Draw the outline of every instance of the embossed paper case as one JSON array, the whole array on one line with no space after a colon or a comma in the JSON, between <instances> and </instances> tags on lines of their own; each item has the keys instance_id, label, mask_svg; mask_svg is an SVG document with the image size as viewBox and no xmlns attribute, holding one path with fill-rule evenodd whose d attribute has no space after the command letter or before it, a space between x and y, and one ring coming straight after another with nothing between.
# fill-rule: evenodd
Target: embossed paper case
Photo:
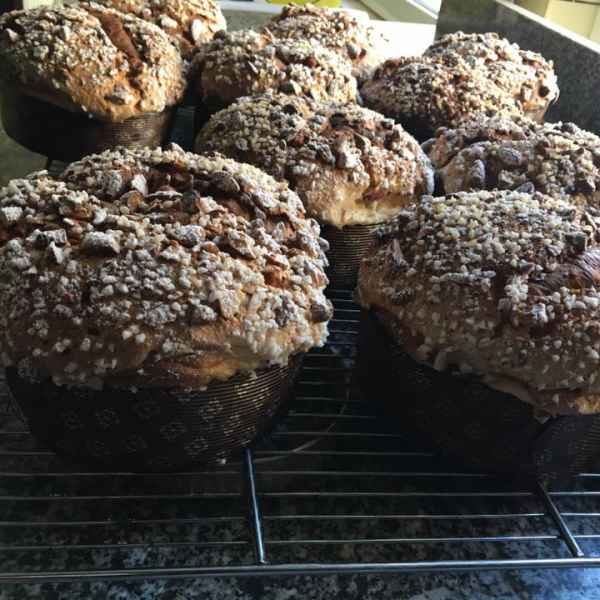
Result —
<instances>
[{"instance_id":1,"label":"embossed paper case","mask_svg":"<svg viewBox=\"0 0 600 600\"><path fill-rule=\"evenodd\" d=\"M534 477L553 485L564 483L577 474L589 470L600 454L600 415L562 415L554 416L536 411L534 407L509 394L495 390L468 376L439 371L416 361L391 340L373 312L363 312L359 340L358 378L361 388L377 399L383 412L389 417L396 419L400 431L425 437L444 456L459 460L463 465L476 470L490 470L527 483Z\"/></svg>"},{"instance_id":2,"label":"embossed paper case","mask_svg":"<svg viewBox=\"0 0 600 600\"><path fill-rule=\"evenodd\" d=\"M159 113L150 113L120 122L111 122L101 121L80 113L74 113L21 92L3 89L0 107L3 125L7 134L18 143L31 151L62 161L71 162L89 154L95 154L118 146L135 147L153 147L160 146L168 139L175 115L175 108L168 108Z\"/></svg>"},{"instance_id":3,"label":"embossed paper case","mask_svg":"<svg viewBox=\"0 0 600 600\"><path fill-rule=\"evenodd\" d=\"M33 380L20 375L17 369L7 369L7 378L10 388L35 437L58 453L76 462L99 467L111 465L135 471L177 470L194 464L212 462L222 459L249 444L257 437L270 430L278 414L282 412L291 396L294 380L302 361L302 355L295 355L287 366L274 366L257 371L255 375L238 375L224 382L210 383L205 390L182 391L176 389L116 387L99 390L54 385L50 379Z\"/></svg>"}]
</instances>

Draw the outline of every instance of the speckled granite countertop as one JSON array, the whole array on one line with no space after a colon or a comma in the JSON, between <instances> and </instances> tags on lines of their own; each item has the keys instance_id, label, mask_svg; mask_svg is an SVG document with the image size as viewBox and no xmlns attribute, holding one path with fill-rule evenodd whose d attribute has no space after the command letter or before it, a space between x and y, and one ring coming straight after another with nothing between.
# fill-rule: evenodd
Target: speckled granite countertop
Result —
<instances>
[{"instance_id":1,"label":"speckled granite countertop","mask_svg":"<svg viewBox=\"0 0 600 600\"><path fill-rule=\"evenodd\" d=\"M534 571L526 574L506 574L484 573L476 575L447 575L391 577L357 576L327 576L316 579L304 577L260 580L252 579L210 579L182 582L152 582L136 584L92 584L76 585L60 584L54 587L34 586L29 589L8 588L0 592L0 599L17 600L21 598L64 600L82 599L93 600L192 600L200 599L221 600L348 600L353 599L370 600L593 600L600 597L600 573L569 572L556 575L548 571Z\"/></svg>"}]
</instances>

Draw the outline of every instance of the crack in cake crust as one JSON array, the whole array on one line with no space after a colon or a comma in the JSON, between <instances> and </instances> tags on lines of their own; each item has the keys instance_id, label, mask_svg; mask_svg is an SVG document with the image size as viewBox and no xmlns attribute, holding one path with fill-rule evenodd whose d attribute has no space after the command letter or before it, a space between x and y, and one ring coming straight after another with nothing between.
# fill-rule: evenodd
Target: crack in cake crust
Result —
<instances>
[{"instance_id":1,"label":"crack in cake crust","mask_svg":"<svg viewBox=\"0 0 600 600\"><path fill-rule=\"evenodd\" d=\"M132 14L159 27L175 41L185 59L191 59L201 45L210 41L217 31L226 29L226 21L218 5L212 0L98 0L97 3L124 13Z\"/></svg>"}]
</instances>

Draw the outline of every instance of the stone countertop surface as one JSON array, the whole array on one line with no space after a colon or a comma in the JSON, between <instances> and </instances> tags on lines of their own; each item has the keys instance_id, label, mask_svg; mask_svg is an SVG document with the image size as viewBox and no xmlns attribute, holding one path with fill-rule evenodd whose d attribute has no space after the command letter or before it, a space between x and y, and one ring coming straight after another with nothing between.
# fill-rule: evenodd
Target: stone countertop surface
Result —
<instances>
[{"instance_id":1,"label":"stone countertop surface","mask_svg":"<svg viewBox=\"0 0 600 600\"><path fill-rule=\"evenodd\" d=\"M200 598L215 600L284 600L309 598L315 600L448 600L507 600L517 598L536 600L592 600L600 597L600 570L571 569L567 570L546 570L452 573L415 575L405 574L378 576L350 575L238 578L227 577L174 580L149 579L137 582L97 582L20 585L4 585L0 591L0 600L28 600L39 599L66 600L82 599L91 600L190 600ZM1 572L76 570L85 569L139 568L148 566L181 567L244 563L252 564L252 551L247 547L215 550L190 547L171 549L160 546L160 540L183 535L170 525L151 535L158 545L128 552L123 559L116 552L99 550L68 553L59 550L65 542L64 534L50 530L19 530L20 540L9 539L14 534L3 526L0 535L5 544L52 545L57 549L23 553L1 552ZM512 554L522 557L568 557L567 548L555 541L529 542L524 549L517 545L479 542L455 545L441 543L435 546L414 544L397 548L392 545L342 545L333 553L326 547L297 546L292 549L270 549L268 554L279 561L327 562L334 560L383 562L393 560L428 560L439 558L455 560L508 558ZM338 524L323 522L309 527L311 537L327 539L338 537L385 537L384 525L393 533L399 524L382 524L367 519L358 523ZM88 504L87 514L71 503L54 503L48 513L40 512L38 518L52 521L101 518L102 508ZM186 528L185 535L197 539L239 539L242 533L240 522L233 520L213 527L193 526ZM497 524L474 526L472 521L444 523L443 535L454 537L502 534ZM164 518L166 513L182 515L180 506L171 505L153 509L146 503L138 508L124 507L119 509L143 519ZM269 539L289 539L307 530L293 522L281 522L268 525ZM151 533L116 523L109 540L113 543L147 538ZM599 534L598 516L570 522L578 534ZM511 535L532 535L531 521L516 517L507 527ZM588 500L571 502L567 509L578 512L598 511L598 501ZM408 538L424 534L418 520L401 525L402 534ZM9 521L31 518L31 509L12 507L9 514L2 517ZM588 557L600 557L600 545L597 540L581 544ZM447 510L458 513L472 511L472 506L451 500ZM353 508L358 512L368 513L374 507L367 504ZM0 482L0 494L9 494L8 489Z\"/></svg>"},{"instance_id":2,"label":"stone countertop surface","mask_svg":"<svg viewBox=\"0 0 600 600\"><path fill-rule=\"evenodd\" d=\"M175 580L150 579L137 582L98 582L19 585L5 585L0 590L0 600L50 599L55 600L190 600L200 598L215 600L285 600L309 598L315 600L447 600L507 600L517 598L536 600L588 600L600 598L600 570L573 569L371 576L360 575L236 578L231 577ZM115 522L110 533L103 531L101 538L103 543L137 542L151 538L156 545L127 551L123 556L112 550L65 552L60 547L66 543L94 543L95 532L78 527L75 534L51 528L6 528L6 523L0 525L0 539L2 544L49 545L54 548L20 553L0 551L0 572L138 568L252 564L254 559L249 546L209 549L192 546L172 549L160 544L171 539L214 540L238 540L244 536L244 525L236 519L214 525L188 525L184 529L175 525L138 527L119 523L129 519L143 520L198 516L198 506L177 502L155 504L145 500L135 506L123 502L110 506L110 516ZM276 562L328 562L339 560L354 562L384 562L392 560L454 560L546 557L565 558L570 555L562 542L547 540L520 545L479 542L456 544L364 545L342 544L331 549L325 546L268 547L269 556ZM264 524L268 540L300 538L378 538L400 535L409 538L429 535L455 537L510 535L514 536L556 533L551 525L524 517L514 517L508 523L463 521L458 520L425 526L418 520L394 523L366 519L347 523L318 522L307 525L287 520ZM35 518L52 522L105 519L108 510L102 502L75 503L23 504L2 501L4 522L16 522ZM576 534L600 534L600 517L570 518L569 524ZM44 479L31 479L29 483L18 482L18 494L37 495L56 493ZM506 501L494 503L494 512L534 512L540 508L527 501ZM562 511L598 513L598 498L562 502ZM437 511L459 514L475 511L473 503L452 499L437 505ZM97 486L103 485L107 495L128 485L109 480L89 481L88 487L77 493L94 495ZM373 501L362 501L338 507L343 512L373 514ZM600 541L590 540L581 544L588 557L600 557ZM5 476L0 476L0 496L16 493L14 482ZM303 505L303 512L336 512L334 507L316 505L325 501L317 500L313 506ZM1 429L19 428L19 422L5 416L0 421ZM417 503L412 510L432 512L428 503ZM173 481L169 493L186 486L184 481ZM326 489L349 490L347 482L340 482ZM285 486L297 490L301 485L293 477ZM281 507L283 511L293 512L300 509L289 505ZM14 472L16 467L7 468L4 458L2 471ZM223 474L223 485L230 490L228 476ZM262 485L258 468L259 490Z\"/></svg>"},{"instance_id":3,"label":"stone countertop surface","mask_svg":"<svg viewBox=\"0 0 600 600\"><path fill-rule=\"evenodd\" d=\"M32 599L41 600L195 600L199 599L220 600L416 600L594 600L600 597L600 580L597 573L565 572L559 575L549 571L533 571L526 574L499 574L490 572L477 574L378 577L372 576L325 576L317 578L301 577L269 579L232 578L183 581L99 584L60 584L53 586L8 587L0 593L0 598L8 600Z\"/></svg>"}]
</instances>

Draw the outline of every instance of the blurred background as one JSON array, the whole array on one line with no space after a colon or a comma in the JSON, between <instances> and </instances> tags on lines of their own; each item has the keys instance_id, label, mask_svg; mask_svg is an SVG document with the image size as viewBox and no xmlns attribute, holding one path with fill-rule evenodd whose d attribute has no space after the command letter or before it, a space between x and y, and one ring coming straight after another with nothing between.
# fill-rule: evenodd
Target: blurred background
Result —
<instances>
[{"instance_id":1,"label":"blurred background","mask_svg":"<svg viewBox=\"0 0 600 600\"><path fill-rule=\"evenodd\" d=\"M588 39L595 42L600 43L600 0L582 0L578 1L570 0L517 0L516 4L548 20Z\"/></svg>"}]
</instances>

